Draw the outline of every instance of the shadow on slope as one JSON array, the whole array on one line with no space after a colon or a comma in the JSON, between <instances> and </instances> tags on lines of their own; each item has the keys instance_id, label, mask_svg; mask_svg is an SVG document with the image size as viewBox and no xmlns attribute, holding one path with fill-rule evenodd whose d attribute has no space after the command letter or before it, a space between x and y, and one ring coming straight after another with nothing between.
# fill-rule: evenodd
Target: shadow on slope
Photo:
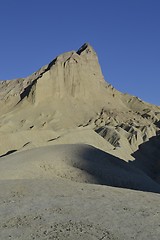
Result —
<instances>
[{"instance_id":1,"label":"shadow on slope","mask_svg":"<svg viewBox=\"0 0 160 240\"><path fill-rule=\"evenodd\" d=\"M77 182L100 184L109 186L118 187L151 192L160 193L160 184L154 179L156 175L152 175L153 172L144 160L140 158L141 145L140 150L135 153L136 160L132 162L126 162L119 158L94 147L84 144L62 144L60 145L52 145L28 150L5 156L0 159L0 180L9 179L36 179L34 178L52 179L55 177L59 177ZM144 143L145 148L149 149L148 145L152 144L153 139L147 143ZM148 162L152 162L151 158ZM150 165L154 165L154 163Z\"/></svg>"},{"instance_id":2,"label":"shadow on slope","mask_svg":"<svg viewBox=\"0 0 160 240\"><path fill-rule=\"evenodd\" d=\"M99 184L111 186L131 189L151 192L160 193L160 185L153 180L149 175L137 166L132 162L126 162L123 160L119 158L107 153L100 150L92 147L91 149L91 147L82 152L80 158L82 159L81 163L80 161L76 167L87 172L93 176ZM138 159L135 160L138 161Z\"/></svg>"},{"instance_id":3,"label":"shadow on slope","mask_svg":"<svg viewBox=\"0 0 160 240\"><path fill-rule=\"evenodd\" d=\"M7 156L17 151L18 150L11 150L2 155L0 155L0 158Z\"/></svg>"},{"instance_id":4,"label":"shadow on slope","mask_svg":"<svg viewBox=\"0 0 160 240\"><path fill-rule=\"evenodd\" d=\"M130 162L130 165L132 165L137 168L141 170L146 174L152 179L159 184L160 184L160 136L157 135L157 136L152 137L146 142L140 145L138 150L132 154L135 159L133 162Z\"/></svg>"}]
</instances>

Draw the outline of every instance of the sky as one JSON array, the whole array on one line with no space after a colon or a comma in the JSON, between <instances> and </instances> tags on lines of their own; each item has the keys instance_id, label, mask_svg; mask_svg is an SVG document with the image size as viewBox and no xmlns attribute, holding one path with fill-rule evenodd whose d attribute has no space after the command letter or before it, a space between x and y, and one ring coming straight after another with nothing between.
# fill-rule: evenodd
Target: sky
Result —
<instances>
[{"instance_id":1,"label":"sky","mask_svg":"<svg viewBox=\"0 0 160 240\"><path fill-rule=\"evenodd\" d=\"M34 72L44 65L48 63L61 53L73 50L78 50L79 47L86 42L90 43L97 53L105 80L114 86L115 88L124 93L128 93L138 97L145 101L158 105L160 105L160 6L160 0L62 0L0 0L0 80L5 80L18 78L27 76Z\"/></svg>"}]
</instances>

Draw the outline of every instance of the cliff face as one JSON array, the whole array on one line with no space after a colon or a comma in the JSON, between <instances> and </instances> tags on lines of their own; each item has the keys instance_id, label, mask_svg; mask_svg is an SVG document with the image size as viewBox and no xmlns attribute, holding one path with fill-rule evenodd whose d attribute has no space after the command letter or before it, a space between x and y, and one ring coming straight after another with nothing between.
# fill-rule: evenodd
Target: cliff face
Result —
<instances>
[{"instance_id":1,"label":"cliff face","mask_svg":"<svg viewBox=\"0 0 160 240\"><path fill-rule=\"evenodd\" d=\"M48 68L38 80L37 79L36 85L35 102L40 102L44 100L44 98L63 98L67 96L70 97L78 98L79 100L84 99L88 101L92 101L94 94L95 97L103 92L101 84L105 82L104 81L98 62L97 56L96 54L90 45L84 44L81 49L76 52L74 51L63 54L56 58L53 62L48 65Z\"/></svg>"}]
</instances>

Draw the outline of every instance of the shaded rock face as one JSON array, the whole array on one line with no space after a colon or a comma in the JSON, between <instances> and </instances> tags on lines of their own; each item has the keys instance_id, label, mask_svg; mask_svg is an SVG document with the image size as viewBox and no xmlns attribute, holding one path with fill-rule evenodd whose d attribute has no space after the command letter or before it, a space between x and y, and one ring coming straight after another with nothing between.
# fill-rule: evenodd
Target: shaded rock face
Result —
<instances>
[{"instance_id":1,"label":"shaded rock face","mask_svg":"<svg viewBox=\"0 0 160 240\"><path fill-rule=\"evenodd\" d=\"M104 90L101 85L104 83L104 79L101 70L99 66L98 59L96 54L92 47L88 44L84 44L77 52L73 51L65 53L59 56L54 60L50 64L44 68L40 69L41 70L31 77L32 85L28 95L25 88L22 95L27 96L31 102L36 103L42 102L47 98L63 98L67 96L69 97L81 99L92 102L92 96L94 95L97 100L97 95L103 94ZM92 91L89 89L92 88Z\"/></svg>"}]
</instances>

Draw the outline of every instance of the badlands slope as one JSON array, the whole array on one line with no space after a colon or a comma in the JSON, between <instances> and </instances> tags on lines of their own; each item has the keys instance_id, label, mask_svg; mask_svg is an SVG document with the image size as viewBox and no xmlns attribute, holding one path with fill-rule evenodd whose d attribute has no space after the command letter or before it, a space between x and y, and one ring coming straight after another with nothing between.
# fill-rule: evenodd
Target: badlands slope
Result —
<instances>
[{"instance_id":1,"label":"badlands slope","mask_svg":"<svg viewBox=\"0 0 160 240\"><path fill-rule=\"evenodd\" d=\"M0 239L145 239L159 239L160 229L159 224L160 216L159 198L160 188L160 107L149 104L136 97L121 93L104 80L95 51L89 44L84 44L79 50L62 54L30 76L25 78L0 82L0 200Z\"/></svg>"}]
</instances>

